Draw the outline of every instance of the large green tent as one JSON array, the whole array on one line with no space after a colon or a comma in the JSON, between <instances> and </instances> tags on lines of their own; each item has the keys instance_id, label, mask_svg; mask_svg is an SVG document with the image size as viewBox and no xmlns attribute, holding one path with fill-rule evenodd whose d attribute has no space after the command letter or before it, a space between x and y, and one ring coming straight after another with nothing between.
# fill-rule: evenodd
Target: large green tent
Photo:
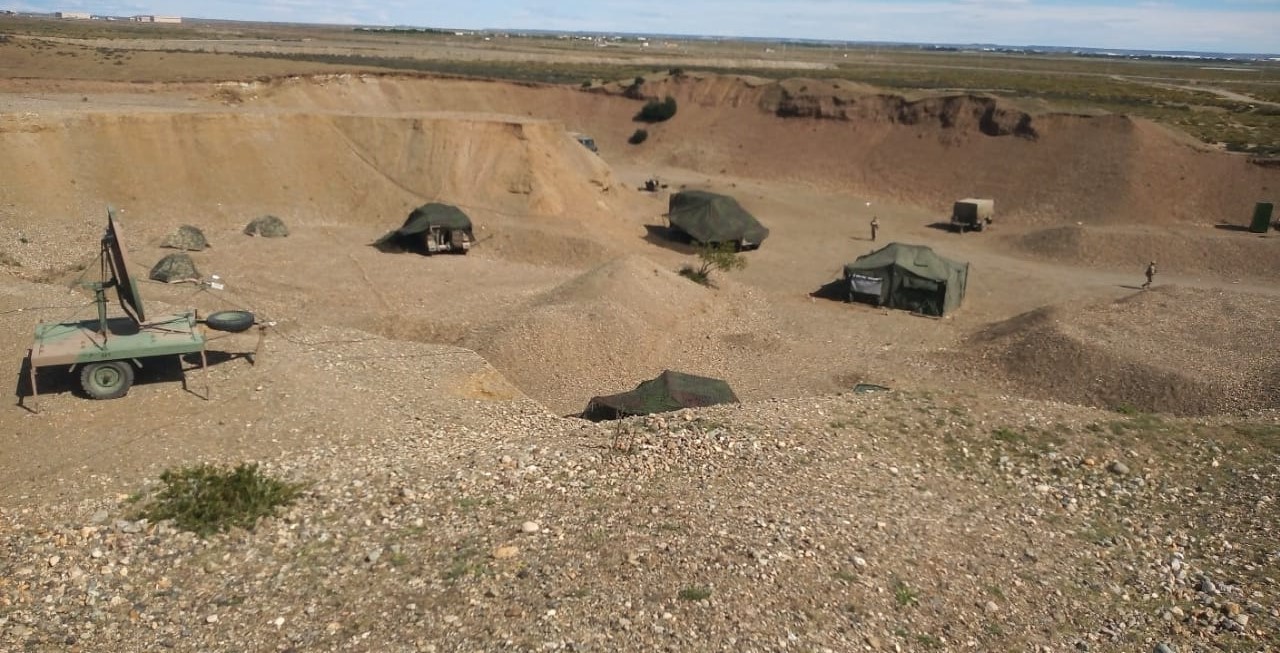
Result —
<instances>
[{"instance_id":1,"label":"large green tent","mask_svg":"<svg viewBox=\"0 0 1280 653\"><path fill-rule=\"evenodd\" d=\"M642 382L634 390L613 395L593 397L582 414L583 418L595 421L619 419L630 416L673 411L685 408L709 406L724 403L737 403L738 399L728 384L723 380L666 370L656 378Z\"/></svg>"},{"instance_id":2,"label":"large green tent","mask_svg":"<svg viewBox=\"0 0 1280 653\"><path fill-rule=\"evenodd\" d=\"M769 234L769 230L747 211L733 197L697 190L677 192L670 198L668 217L672 227L696 242L706 244L732 243L739 249L756 249Z\"/></svg>"},{"instance_id":3,"label":"large green tent","mask_svg":"<svg viewBox=\"0 0 1280 653\"><path fill-rule=\"evenodd\" d=\"M850 301L869 301L878 305L936 316L941 316L958 308L964 299L970 264L941 257L927 246L904 244L895 242L868 254L845 266L844 273Z\"/></svg>"},{"instance_id":4,"label":"large green tent","mask_svg":"<svg viewBox=\"0 0 1280 653\"><path fill-rule=\"evenodd\" d=\"M413 210L399 229L389 232L374 243L381 249L400 249L437 251L436 247L427 247L427 234L438 233L438 245L445 245L444 249L449 249L448 244L453 244L459 251L463 249L463 239L468 244L474 240L472 221L462 210L455 206L441 203L428 203ZM457 244L452 242L454 232L460 232Z\"/></svg>"}]
</instances>

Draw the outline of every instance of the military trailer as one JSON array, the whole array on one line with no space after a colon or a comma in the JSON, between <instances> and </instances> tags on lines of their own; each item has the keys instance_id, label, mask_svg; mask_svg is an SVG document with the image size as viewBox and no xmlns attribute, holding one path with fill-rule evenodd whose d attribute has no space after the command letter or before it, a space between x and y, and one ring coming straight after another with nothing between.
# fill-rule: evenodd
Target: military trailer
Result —
<instances>
[{"instance_id":1,"label":"military trailer","mask_svg":"<svg viewBox=\"0 0 1280 653\"><path fill-rule=\"evenodd\" d=\"M202 370L207 368L205 349L207 338L200 325L219 331L238 332L246 330L256 323L253 314L247 311L222 311L213 313L201 321L194 310L148 318L135 280L130 276L120 226L109 208L107 227L101 241L99 267L102 272L102 281L86 284L94 293L98 317L89 320L38 324L35 329L34 341L28 352L32 398L38 400L38 369L52 367L67 367L71 373L79 372L80 383L86 395L93 399L115 399L126 395L135 380L135 372L151 360L161 357L200 353ZM106 293L111 288L115 289L124 317L108 317Z\"/></svg>"},{"instance_id":2,"label":"military trailer","mask_svg":"<svg viewBox=\"0 0 1280 653\"><path fill-rule=\"evenodd\" d=\"M971 230L982 231L994 221L994 200L984 199L967 198L955 202L950 220L953 229L962 233Z\"/></svg>"}]
</instances>

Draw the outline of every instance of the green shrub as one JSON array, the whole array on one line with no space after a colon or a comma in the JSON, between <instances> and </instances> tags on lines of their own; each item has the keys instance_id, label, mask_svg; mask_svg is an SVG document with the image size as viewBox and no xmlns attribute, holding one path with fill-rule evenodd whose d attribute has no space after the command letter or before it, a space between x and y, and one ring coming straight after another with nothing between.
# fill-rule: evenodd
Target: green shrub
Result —
<instances>
[{"instance_id":1,"label":"green shrub","mask_svg":"<svg viewBox=\"0 0 1280 653\"><path fill-rule=\"evenodd\" d=\"M710 286L709 276L709 272L701 270L690 265L684 265L679 269L678 274L705 286Z\"/></svg>"},{"instance_id":2,"label":"green shrub","mask_svg":"<svg viewBox=\"0 0 1280 653\"><path fill-rule=\"evenodd\" d=\"M637 76L634 80L632 84L627 87L623 92L623 96L632 99L642 99L643 95L641 90L645 81L643 77Z\"/></svg>"},{"instance_id":3,"label":"green shrub","mask_svg":"<svg viewBox=\"0 0 1280 653\"><path fill-rule=\"evenodd\" d=\"M738 252L732 243L723 243L716 245L700 245L697 254L699 261L698 266L686 265L681 268L678 273L683 276L705 286L710 286L710 276L712 271L718 270L726 272L745 268L747 263L746 258Z\"/></svg>"},{"instance_id":4,"label":"green shrub","mask_svg":"<svg viewBox=\"0 0 1280 653\"><path fill-rule=\"evenodd\" d=\"M628 138L628 143L635 145L638 145L646 141L648 137L648 132L644 129L638 129Z\"/></svg>"},{"instance_id":5,"label":"green shrub","mask_svg":"<svg viewBox=\"0 0 1280 653\"><path fill-rule=\"evenodd\" d=\"M143 515L154 522L172 518L180 529L196 532L203 537L235 527L252 529L260 517L272 515L276 507L291 503L301 489L302 484L289 484L269 477L260 472L257 465L245 463L232 470L225 470L209 464L164 471L160 478L165 487L157 493L143 510Z\"/></svg>"},{"instance_id":6,"label":"green shrub","mask_svg":"<svg viewBox=\"0 0 1280 653\"><path fill-rule=\"evenodd\" d=\"M691 586L683 589L678 593L678 597L682 600L689 601L699 601L704 600L710 597L712 592L709 588L701 587Z\"/></svg>"},{"instance_id":7,"label":"green shrub","mask_svg":"<svg viewBox=\"0 0 1280 653\"><path fill-rule=\"evenodd\" d=\"M670 119L676 114L677 108L677 102L672 96L666 96L664 100L660 101L656 100L649 100L635 117L635 120L644 122L653 123L662 122Z\"/></svg>"}]
</instances>

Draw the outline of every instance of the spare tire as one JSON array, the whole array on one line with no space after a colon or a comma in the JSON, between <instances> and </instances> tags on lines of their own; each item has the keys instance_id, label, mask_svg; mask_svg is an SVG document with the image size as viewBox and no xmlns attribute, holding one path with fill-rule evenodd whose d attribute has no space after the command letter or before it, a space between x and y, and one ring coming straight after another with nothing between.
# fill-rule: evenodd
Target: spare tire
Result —
<instances>
[{"instance_id":1,"label":"spare tire","mask_svg":"<svg viewBox=\"0 0 1280 653\"><path fill-rule=\"evenodd\" d=\"M207 316L204 321L209 328L220 331L236 333L244 331L252 327L256 319L252 312L240 310L227 310L213 313Z\"/></svg>"}]
</instances>

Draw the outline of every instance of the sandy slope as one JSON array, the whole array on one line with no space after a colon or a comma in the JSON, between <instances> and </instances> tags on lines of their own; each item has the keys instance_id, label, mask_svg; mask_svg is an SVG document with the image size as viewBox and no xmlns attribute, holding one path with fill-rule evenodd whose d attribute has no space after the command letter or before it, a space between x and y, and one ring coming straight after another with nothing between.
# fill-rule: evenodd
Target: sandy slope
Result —
<instances>
[{"instance_id":1,"label":"sandy slope","mask_svg":"<svg viewBox=\"0 0 1280 653\"><path fill-rule=\"evenodd\" d=\"M235 299L291 325L338 324L389 336L472 346L556 413L575 411L593 394L618 391L669 366L725 376L749 399L835 390L860 380L928 388L969 378L934 353L961 350L987 324L1071 298L1118 298L1125 278L1077 265L1138 272L1146 259L1159 258L1169 279L1195 286L1275 277L1275 240L1209 228L1199 207L1257 196L1278 174L1231 156L1203 151L1146 123L1115 116L1029 115L980 95L897 97L858 85L801 80L777 83L738 77L653 78L643 93L676 95L681 110L640 148L623 144L638 105L616 84L587 89L382 75L340 75L206 86L175 85L99 107L58 86L41 99L40 111L13 111L0 116L1 175L16 182L0 188L1 253L11 275L68 282L85 272L70 266L94 251L105 202L123 207L136 260L147 266L164 254L157 243L179 223L197 223L214 239L214 249L199 255L201 268L231 280ZM966 309L941 323L808 297L847 261L876 247L862 233L872 214L880 217L886 238L928 243L975 264ZM774 231L766 246L714 291L693 287L671 273L690 258L648 235L643 225L660 225L667 195L635 192L638 181L655 172L673 184L732 192ZM417 203L456 202L474 215L480 241L471 256L428 259L382 254L363 246L399 223ZM991 234L965 238L930 228L953 198L974 193L998 197L999 221ZM284 242L251 241L238 233L245 221L264 213L281 215L295 230ZM162 299L219 307L232 297L187 297L181 289L154 288ZM599 158L572 141L566 129L589 131L603 147Z\"/></svg>"}]
</instances>

